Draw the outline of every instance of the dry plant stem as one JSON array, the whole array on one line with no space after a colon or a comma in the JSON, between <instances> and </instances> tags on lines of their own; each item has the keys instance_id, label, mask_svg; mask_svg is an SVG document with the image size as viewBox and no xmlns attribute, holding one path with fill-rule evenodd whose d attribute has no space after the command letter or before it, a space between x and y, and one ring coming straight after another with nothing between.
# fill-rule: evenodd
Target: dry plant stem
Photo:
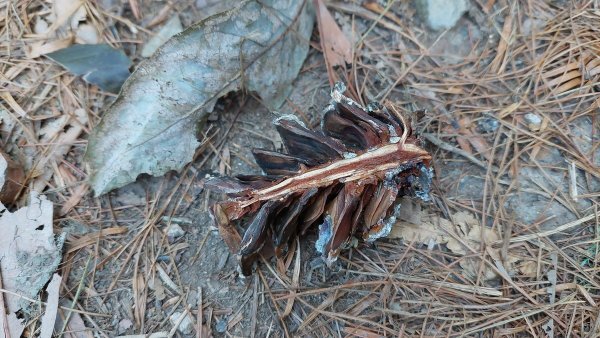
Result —
<instances>
[{"instance_id":1,"label":"dry plant stem","mask_svg":"<svg viewBox=\"0 0 600 338\"><path fill-rule=\"evenodd\" d=\"M89 255L83 270L81 279L79 283L78 287L72 302L71 309L74 309L77 303L82 290L86 279L89 266L92 260L92 255ZM62 327L60 331L59 332L59 336L62 336L65 331L67 327L73 311L69 311L67 314Z\"/></svg>"},{"instance_id":2,"label":"dry plant stem","mask_svg":"<svg viewBox=\"0 0 600 338\"><path fill-rule=\"evenodd\" d=\"M112 317L113 316L109 314L95 313L82 310L78 310L74 308L71 308L63 306L59 306L60 309L65 311L68 312L72 312L84 315L85 315L108 318ZM4 293L9 294L13 296L21 298L29 302L42 305L44 306L48 306L48 303L33 299L5 289L0 288L0 293Z\"/></svg>"},{"instance_id":3,"label":"dry plant stem","mask_svg":"<svg viewBox=\"0 0 600 338\"><path fill-rule=\"evenodd\" d=\"M154 217L149 220L148 221L141 232L136 236L136 240L140 243L144 243L146 238L151 234L151 230L155 227L147 225L154 224L159 221L158 220L165 212L171 202L174 195L178 190L183 181L184 180L180 179L172 190L162 208L158 210ZM138 253L137 258L135 263L134 278L137 274L137 267L139 263L139 253L142 247L143 246L138 246ZM166 240L166 233L163 233L161 239L159 246L162 247ZM136 313L138 313L137 318L144 320L145 316L138 311L138 307L136 305ZM151 264L153 267L155 263L156 265L158 255L160 255L160 252L157 252ZM184 171L181 177L185 177L187 173L191 166L189 164ZM147 292L147 281L146 281L143 288L144 296ZM136 252L133 248L129 255L126 261L130 259L132 254ZM116 277L111 286L111 290L116 284L117 278ZM124 264L119 274L124 270L127 265ZM145 302L137 302L136 300L136 304L145 304ZM176 206L171 214L171 218L173 216L173 212L177 209ZM233 125L226 132L227 135L231 129ZM236 119L239 114L239 108L236 117ZM177 205L182 202L181 198ZM149 214L152 214L152 210L150 210ZM158 201L158 197L154 200ZM154 208L156 204L154 204L153 207ZM134 247L138 244L134 244ZM139 236L142 235L141 239ZM175 271L177 270L175 266ZM179 275L177 273L177 278Z\"/></svg>"},{"instance_id":4,"label":"dry plant stem","mask_svg":"<svg viewBox=\"0 0 600 338\"><path fill-rule=\"evenodd\" d=\"M98 331L100 336L107 338L109 338L109 337L101 328L96 322L92 316L97 317L102 317L109 318L113 316L111 315L105 315L94 313L90 313L83 310L85 308L79 304L76 305L82 310L73 311L73 312L82 314L88 322L92 324L94 328Z\"/></svg>"},{"instance_id":5,"label":"dry plant stem","mask_svg":"<svg viewBox=\"0 0 600 338\"><path fill-rule=\"evenodd\" d=\"M7 338L11 338L10 332L8 324L7 312L5 307L4 294L2 282L2 276L0 272L0 303L1 319L3 323L3 327L4 335Z\"/></svg>"},{"instance_id":6,"label":"dry plant stem","mask_svg":"<svg viewBox=\"0 0 600 338\"><path fill-rule=\"evenodd\" d=\"M372 293L375 293L387 283L393 283L393 275L404 260L406 256L410 251L413 248L414 242L410 242L403 254L389 271L387 271L388 277L380 283L382 284L375 287L372 291ZM342 290L336 290L331 299L331 297L320 305L317 309L322 310L333 303L337 298L342 296L346 292ZM300 331L319 315L319 311L313 310L313 312L308 316L306 318L298 329ZM357 308L361 302L365 301L373 295L368 295L363 297L359 302L351 306L345 310L346 313L350 313L355 315L359 315L357 313L353 313L353 309ZM351 264L353 262L348 262ZM331 321L332 319L327 320Z\"/></svg>"},{"instance_id":7,"label":"dry plant stem","mask_svg":"<svg viewBox=\"0 0 600 338\"><path fill-rule=\"evenodd\" d=\"M323 310L318 310L312 306L304 300L300 298L299 300L305 305L317 311L322 315L326 315L341 321L348 325L352 321L361 322L370 325L390 334L395 334L395 331L388 327L382 324L374 322L359 316L355 316L349 315L339 312L335 312Z\"/></svg>"},{"instance_id":8,"label":"dry plant stem","mask_svg":"<svg viewBox=\"0 0 600 338\"><path fill-rule=\"evenodd\" d=\"M144 278L139 273L139 268L140 260L142 255L141 250L145 247L141 244L138 248L133 265L133 281L132 286L134 307L133 311L135 325L143 330L144 328L145 310L145 306L146 302L142 293L147 289L140 285L140 281L143 283Z\"/></svg>"},{"instance_id":9,"label":"dry plant stem","mask_svg":"<svg viewBox=\"0 0 600 338\"><path fill-rule=\"evenodd\" d=\"M576 262L570 257L560 248L553 242L546 239L542 240L542 244L546 244L546 248L550 247L562 257L566 261L573 266L580 275L588 283L599 289L600 289L600 283L591 275L586 271Z\"/></svg>"},{"instance_id":10,"label":"dry plant stem","mask_svg":"<svg viewBox=\"0 0 600 338\"><path fill-rule=\"evenodd\" d=\"M181 323L186 317L190 315L189 305L188 305L183 313L179 316L177 320L173 325L172 329L169 332L167 336L168 338L172 338L176 333L178 328Z\"/></svg>"},{"instance_id":11,"label":"dry plant stem","mask_svg":"<svg viewBox=\"0 0 600 338\"><path fill-rule=\"evenodd\" d=\"M198 286L198 299L197 303L198 307L197 316L197 338L203 338L203 303L202 288Z\"/></svg>"},{"instance_id":12,"label":"dry plant stem","mask_svg":"<svg viewBox=\"0 0 600 338\"><path fill-rule=\"evenodd\" d=\"M253 293L252 314L252 318L250 328L250 337L253 338L256 336L257 314L258 308L258 299L259 295L258 290L258 276L254 276L253 281Z\"/></svg>"},{"instance_id":13,"label":"dry plant stem","mask_svg":"<svg viewBox=\"0 0 600 338\"><path fill-rule=\"evenodd\" d=\"M296 256L295 263L293 273L292 284L289 286L291 287L290 294L291 296L295 296L297 288L298 288L299 284L300 271L301 265L301 261L300 259L301 255L299 239L296 237L295 254L295 258ZM289 297L283 313L284 318L288 316L291 312L295 301L295 297Z\"/></svg>"},{"instance_id":14,"label":"dry plant stem","mask_svg":"<svg viewBox=\"0 0 600 338\"><path fill-rule=\"evenodd\" d=\"M155 327L154 327L149 330L150 332L154 331L157 327L163 327L168 321L169 323L169 319L177 310L177 309L184 299L183 297L178 297L178 298L175 304L174 303L171 309L160 323L156 324Z\"/></svg>"},{"instance_id":15,"label":"dry plant stem","mask_svg":"<svg viewBox=\"0 0 600 338\"><path fill-rule=\"evenodd\" d=\"M396 0L392 0L387 3L386 6L381 12L364 34L361 36L359 40L355 45L360 46L366 38L371 32L378 24L381 24L381 21L386 15L389 12Z\"/></svg>"},{"instance_id":16,"label":"dry plant stem","mask_svg":"<svg viewBox=\"0 0 600 338\"><path fill-rule=\"evenodd\" d=\"M148 214L153 216L146 220L140 232L136 236L133 241L128 243L121 251L118 255L119 256L131 245L133 246L130 251L117 275L109 287L107 294L115 287L119 277L125 270L129 261L134 254L139 251L134 248L139 244L137 243L144 243L146 238L150 235L154 224L156 224L164 214L170 203L173 197L177 192L183 181L180 179L170 193L162 207L156 211L159 198L157 197L148 212ZM185 177L191 165L187 165L181 177ZM166 234L163 234L161 241L161 246L166 239ZM152 264L156 264L159 253L158 252ZM162 188L162 184L158 194L160 195Z\"/></svg>"},{"instance_id":17,"label":"dry plant stem","mask_svg":"<svg viewBox=\"0 0 600 338\"><path fill-rule=\"evenodd\" d=\"M488 169L488 164L474 157L474 156L467 152L451 145L441 140L432 134L428 133L425 133L421 135L429 141L438 147L442 149L447 151L452 152L465 158L469 160L473 163L485 169ZM492 170L496 173L499 169L492 165Z\"/></svg>"},{"instance_id":18,"label":"dry plant stem","mask_svg":"<svg viewBox=\"0 0 600 338\"><path fill-rule=\"evenodd\" d=\"M289 332L286 325L284 320L282 318L280 310L274 298L270 288L268 285L268 283L262 273L260 269L257 270L264 287L266 288L269 295L276 310L281 326L284 331L285 337L288 338L290 337Z\"/></svg>"},{"instance_id":19,"label":"dry plant stem","mask_svg":"<svg viewBox=\"0 0 600 338\"><path fill-rule=\"evenodd\" d=\"M577 226L594 219L600 217L600 213L594 213L569 223L564 224L553 229L537 233L520 236L511 238L509 243L514 243L526 241L532 241L536 239L541 239L564 231ZM492 244L501 244L503 241L497 241Z\"/></svg>"},{"instance_id":20,"label":"dry plant stem","mask_svg":"<svg viewBox=\"0 0 600 338\"><path fill-rule=\"evenodd\" d=\"M302 332L302 330L306 327L313 321L317 319L321 312L321 311L330 306L339 298L346 294L346 291L342 290L335 290L317 307L310 310L312 310L308 316L305 316L305 318L301 325L299 326L298 331ZM312 330L319 328L327 323L323 323L316 327L312 326ZM327 320L330 322L334 320L331 318Z\"/></svg>"}]
</instances>

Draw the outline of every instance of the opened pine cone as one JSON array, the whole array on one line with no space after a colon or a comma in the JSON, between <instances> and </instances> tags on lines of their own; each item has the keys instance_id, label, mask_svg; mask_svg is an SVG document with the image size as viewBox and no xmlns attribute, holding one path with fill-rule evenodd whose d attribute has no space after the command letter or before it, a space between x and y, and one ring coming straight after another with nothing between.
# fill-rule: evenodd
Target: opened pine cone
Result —
<instances>
[{"instance_id":1,"label":"opened pine cone","mask_svg":"<svg viewBox=\"0 0 600 338\"><path fill-rule=\"evenodd\" d=\"M367 109L341 94L346 90L343 84L337 84L332 92L332 102L326 109L320 131L309 129L294 116L282 116L273 121L283 141L286 153L260 149L253 149L254 158L265 174L261 176L242 175L235 177L221 177L209 179L205 186L214 191L225 193L228 199L214 204L211 211L212 217L229 249L237 254L242 274L249 275L257 258L284 254L289 243L298 235L304 235L314 226L318 226L318 237L315 246L329 264L336 259L340 251L356 238L371 241L388 235L399 213L398 197L415 196L427 200L431 181L430 154L419 146L419 142L405 118L392 106L386 107L371 103ZM239 236L238 227L243 224L244 236Z\"/></svg>"}]
</instances>

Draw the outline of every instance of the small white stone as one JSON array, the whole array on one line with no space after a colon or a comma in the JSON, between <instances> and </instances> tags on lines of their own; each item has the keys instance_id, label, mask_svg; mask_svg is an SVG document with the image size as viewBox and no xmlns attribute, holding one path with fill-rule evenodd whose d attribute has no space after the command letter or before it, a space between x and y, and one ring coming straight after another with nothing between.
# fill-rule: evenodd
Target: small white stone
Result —
<instances>
[{"instance_id":1,"label":"small white stone","mask_svg":"<svg viewBox=\"0 0 600 338\"><path fill-rule=\"evenodd\" d=\"M89 24L80 24L76 32L76 42L83 44L99 44L99 38L98 32L94 26Z\"/></svg>"},{"instance_id":2,"label":"small white stone","mask_svg":"<svg viewBox=\"0 0 600 338\"><path fill-rule=\"evenodd\" d=\"M169 227L167 231L167 235L169 238L176 239L182 237L184 234L185 236L185 231L179 225L175 223L172 223Z\"/></svg>"},{"instance_id":3,"label":"small white stone","mask_svg":"<svg viewBox=\"0 0 600 338\"><path fill-rule=\"evenodd\" d=\"M39 17L38 17L34 26L34 32L37 34L45 34L48 32L49 26L49 25L43 18Z\"/></svg>"},{"instance_id":4,"label":"small white stone","mask_svg":"<svg viewBox=\"0 0 600 338\"><path fill-rule=\"evenodd\" d=\"M181 321L178 326L177 329L180 333L187 335L192 333L194 324L193 323L192 319L190 317L187 313L183 319L180 317L184 314L180 312L175 312L170 316L169 321L170 321L172 325L176 325L181 319Z\"/></svg>"},{"instance_id":5,"label":"small white stone","mask_svg":"<svg viewBox=\"0 0 600 338\"><path fill-rule=\"evenodd\" d=\"M542 121L541 117L535 114L532 113L528 113L524 115L524 119L527 124L528 128L532 131L537 131L540 129Z\"/></svg>"},{"instance_id":6,"label":"small white stone","mask_svg":"<svg viewBox=\"0 0 600 338\"><path fill-rule=\"evenodd\" d=\"M118 325L118 333L121 334L125 333L127 330L133 326L133 324L131 320L126 318L121 320Z\"/></svg>"},{"instance_id":7,"label":"small white stone","mask_svg":"<svg viewBox=\"0 0 600 338\"><path fill-rule=\"evenodd\" d=\"M417 3L417 9L421 17L423 17L429 27L435 30L451 29L455 25L465 12L469 11L469 3L465 0L419 0Z\"/></svg>"}]
</instances>

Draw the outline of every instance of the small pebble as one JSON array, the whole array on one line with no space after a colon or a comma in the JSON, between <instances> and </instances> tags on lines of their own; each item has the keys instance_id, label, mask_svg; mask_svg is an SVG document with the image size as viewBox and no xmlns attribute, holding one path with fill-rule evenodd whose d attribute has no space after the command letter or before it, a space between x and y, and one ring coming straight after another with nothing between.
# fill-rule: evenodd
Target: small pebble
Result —
<instances>
[{"instance_id":1,"label":"small pebble","mask_svg":"<svg viewBox=\"0 0 600 338\"><path fill-rule=\"evenodd\" d=\"M540 129L542 121L541 117L535 114L531 113L528 113L524 115L525 122L527 123L528 128L532 131L537 131Z\"/></svg>"},{"instance_id":2,"label":"small pebble","mask_svg":"<svg viewBox=\"0 0 600 338\"><path fill-rule=\"evenodd\" d=\"M417 10L420 15L425 21L429 27L435 30L440 30L451 29L465 13L469 10L470 2L466 0L419 0L415 2Z\"/></svg>"},{"instance_id":3,"label":"small pebble","mask_svg":"<svg viewBox=\"0 0 600 338\"><path fill-rule=\"evenodd\" d=\"M179 238L185 235L185 231L179 225L175 223L172 223L169 227L167 232L167 236L170 240L174 240Z\"/></svg>"},{"instance_id":4,"label":"small pebble","mask_svg":"<svg viewBox=\"0 0 600 338\"><path fill-rule=\"evenodd\" d=\"M193 322L189 315L186 315L181 321L177 329L179 332L186 335L192 333L193 329ZM174 312L170 317L169 319L172 325L174 325L179 321L182 314L181 312Z\"/></svg>"},{"instance_id":5,"label":"small pebble","mask_svg":"<svg viewBox=\"0 0 600 338\"><path fill-rule=\"evenodd\" d=\"M121 320L118 325L118 334L122 334L124 333L133 326L133 324L131 320L126 318Z\"/></svg>"},{"instance_id":6,"label":"small pebble","mask_svg":"<svg viewBox=\"0 0 600 338\"><path fill-rule=\"evenodd\" d=\"M217 332L222 333L226 332L227 328L227 323L228 321L224 318L217 320L215 327L217 331Z\"/></svg>"}]
</instances>

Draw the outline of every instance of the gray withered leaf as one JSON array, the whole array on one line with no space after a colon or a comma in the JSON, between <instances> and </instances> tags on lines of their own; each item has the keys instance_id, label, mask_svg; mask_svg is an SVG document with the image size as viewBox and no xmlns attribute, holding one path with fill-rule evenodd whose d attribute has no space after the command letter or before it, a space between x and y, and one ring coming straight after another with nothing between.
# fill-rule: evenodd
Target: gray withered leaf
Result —
<instances>
[{"instance_id":1,"label":"gray withered leaf","mask_svg":"<svg viewBox=\"0 0 600 338\"><path fill-rule=\"evenodd\" d=\"M81 76L87 82L96 85L102 89L109 92L118 93L123 83L130 75L129 67L131 66L131 62L122 50L117 50L106 44L78 44L45 55L58 63L74 74Z\"/></svg>"},{"instance_id":2,"label":"gray withered leaf","mask_svg":"<svg viewBox=\"0 0 600 338\"><path fill-rule=\"evenodd\" d=\"M86 157L91 169L90 183L97 196L133 181L142 173L158 176L172 170L179 170L191 160L198 145L196 127L212 110L218 98L230 92L242 89L257 93L270 108L278 108L286 98L308 52L310 35L313 27L314 19L310 1L298 0L248 0L240 3L233 9L210 17L177 34L156 51L152 57L141 62L134 72L125 83L118 98L106 111L101 121L90 136Z\"/></svg>"}]
</instances>

